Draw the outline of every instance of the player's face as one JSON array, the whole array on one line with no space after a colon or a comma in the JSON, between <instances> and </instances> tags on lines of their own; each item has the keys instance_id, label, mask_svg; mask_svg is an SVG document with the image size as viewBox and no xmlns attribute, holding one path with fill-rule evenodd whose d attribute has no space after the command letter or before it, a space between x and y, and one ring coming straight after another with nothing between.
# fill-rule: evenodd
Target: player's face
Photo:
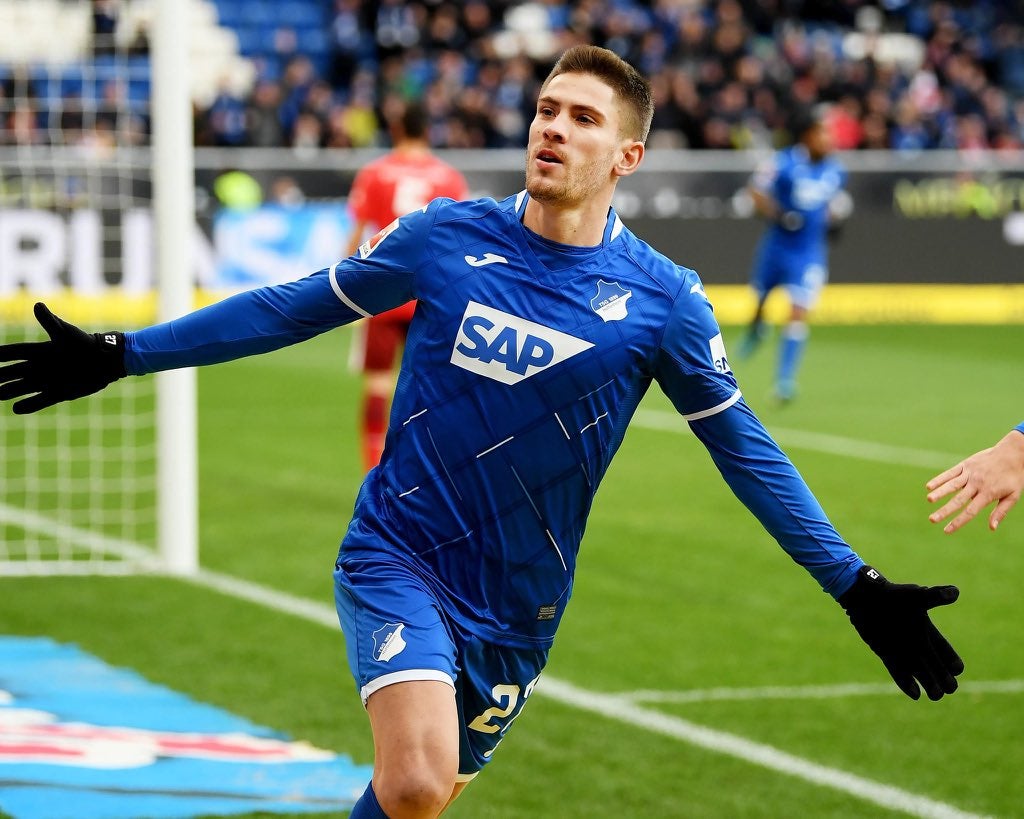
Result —
<instances>
[{"instance_id":1,"label":"player's face","mask_svg":"<svg viewBox=\"0 0 1024 819\"><path fill-rule=\"evenodd\" d=\"M633 142L620 135L621 111L613 90L598 78L585 74L572 73L555 76L542 92L537 105L537 113L530 127L526 167L526 187L531 197L538 201L565 207L580 204L613 187L616 180L614 170L624 151Z\"/></svg>"},{"instance_id":2,"label":"player's face","mask_svg":"<svg viewBox=\"0 0 1024 819\"><path fill-rule=\"evenodd\" d=\"M823 123L819 123L808 132L806 142L810 156L816 161L829 155L834 148L830 129Z\"/></svg>"}]
</instances>

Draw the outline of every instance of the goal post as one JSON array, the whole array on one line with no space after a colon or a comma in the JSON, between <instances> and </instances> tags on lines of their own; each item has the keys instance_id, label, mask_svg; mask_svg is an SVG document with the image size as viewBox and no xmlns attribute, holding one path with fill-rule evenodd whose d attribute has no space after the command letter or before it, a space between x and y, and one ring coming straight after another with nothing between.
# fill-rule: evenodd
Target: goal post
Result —
<instances>
[{"instance_id":1,"label":"goal post","mask_svg":"<svg viewBox=\"0 0 1024 819\"><path fill-rule=\"evenodd\" d=\"M192 233L194 222L194 179L191 102L189 92L188 24L180 0L157 0L152 37L153 109L152 117L156 269L159 297L159 318L164 322L191 311L193 303ZM194 573L198 568L197 405L196 376L194 368L160 373L157 377L158 496L158 540L160 553L166 568L175 573Z\"/></svg>"},{"instance_id":2,"label":"goal post","mask_svg":"<svg viewBox=\"0 0 1024 819\"><path fill-rule=\"evenodd\" d=\"M0 0L0 22L9 32L0 49L0 342L45 338L32 318L32 303L42 299L60 316L89 330L128 329L186 314L194 304L192 251L194 224L192 116L189 80L189 3L182 0L153 0L148 6L149 54L133 53L122 42L100 54L89 40L89 4ZM27 416L12 416L9 407L0 408L0 576L39 574L122 574L143 571L196 572L198 565L196 388L194 370L182 370L151 377L123 379L96 395Z\"/></svg>"}]
</instances>

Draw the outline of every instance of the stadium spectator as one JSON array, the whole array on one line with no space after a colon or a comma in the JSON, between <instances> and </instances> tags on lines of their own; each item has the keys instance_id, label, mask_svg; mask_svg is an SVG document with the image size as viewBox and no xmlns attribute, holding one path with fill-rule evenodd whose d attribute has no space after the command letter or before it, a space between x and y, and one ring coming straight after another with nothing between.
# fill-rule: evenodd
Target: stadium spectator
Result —
<instances>
[{"instance_id":1,"label":"stadium spectator","mask_svg":"<svg viewBox=\"0 0 1024 819\"><path fill-rule=\"evenodd\" d=\"M327 146L332 147L357 148L370 147L376 143L379 128L377 115L369 93L353 93L347 104L334 106L330 111L327 123Z\"/></svg>"},{"instance_id":2,"label":"stadium spectator","mask_svg":"<svg viewBox=\"0 0 1024 819\"><path fill-rule=\"evenodd\" d=\"M777 286L785 289L790 303L788 319L782 331L774 383L774 397L785 403L795 398L798 369L809 333L807 318L827 280L827 237L829 230L849 213L849 195L845 193L846 171L834 157L831 135L821 115L808 111L798 114L791 129L798 137L796 144L780 152L756 172L748 189L757 213L767 220L768 226L757 249L751 281L757 300L754 314L739 351L742 357L751 356L767 334L763 313L768 296Z\"/></svg>"},{"instance_id":3,"label":"stadium spectator","mask_svg":"<svg viewBox=\"0 0 1024 819\"><path fill-rule=\"evenodd\" d=\"M116 53L116 37L118 24L119 8L118 0L92 0L91 18L92 22L92 53L94 57L110 57Z\"/></svg>"},{"instance_id":4,"label":"stadium spectator","mask_svg":"<svg viewBox=\"0 0 1024 819\"><path fill-rule=\"evenodd\" d=\"M31 99L19 99L14 102L6 118L5 126L7 141L20 146L41 145L47 142L47 133L40 125L39 114L36 102Z\"/></svg>"},{"instance_id":5,"label":"stadium spectator","mask_svg":"<svg viewBox=\"0 0 1024 819\"><path fill-rule=\"evenodd\" d=\"M399 55L419 43L420 33L425 21L426 9L419 3L408 3L403 0L379 0L374 29L374 34L378 61L382 61L391 56Z\"/></svg>"},{"instance_id":6,"label":"stadium spectator","mask_svg":"<svg viewBox=\"0 0 1024 819\"><path fill-rule=\"evenodd\" d=\"M953 533L971 520L984 508L995 501L996 505L989 516L989 527L993 532L1020 498L1024 487L1024 421L992 447L978 452L928 481L925 487L929 490L927 500L933 503L954 493L954 497L928 517L931 522L936 523L947 519L956 512L961 512L943 528L945 533Z\"/></svg>"},{"instance_id":7,"label":"stadium spectator","mask_svg":"<svg viewBox=\"0 0 1024 819\"><path fill-rule=\"evenodd\" d=\"M229 81L225 78L220 84L216 96L206 113L209 137L215 147L239 147L248 143L249 135L245 101L234 92Z\"/></svg>"},{"instance_id":8,"label":"stadium spectator","mask_svg":"<svg viewBox=\"0 0 1024 819\"><path fill-rule=\"evenodd\" d=\"M332 86L340 89L348 87L360 63L367 60L372 50L372 40L362 23L363 3L359 0L335 0L335 6L329 29L330 33L331 57L328 79Z\"/></svg>"},{"instance_id":9,"label":"stadium spectator","mask_svg":"<svg viewBox=\"0 0 1024 819\"><path fill-rule=\"evenodd\" d=\"M428 124L425 110L414 102L392 111L389 125L393 146L389 153L364 167L355 177L348 200L353 222L351 237L345 254L351 256L367 238L383 230L404 214L422 208L438 196L459 200L468 197L468 186L462 174L432 153L426 138ZM364 469L368 471L379 463L383 450L388 423L389 400L394 389L398 366L415 308L415 301L406 304L367 319L361 323L360 343L354 347L362 352L363 400L360 421L360 435Z\"/></svg>"},{"instance_id":10,"label":"stadium spectator","mask_svg":"<svg viewBox=\"0 0 1024 819\"><path fill-rule=\"evenodd\" d=\"M247 101L245 112L247 141L248 146L263 148L281 146L285 144L283 127L278 112L281 100L281 85L266 79L260 79Z\"/></svg>"},{"instance_id":11,"label":"stadium spectator","mask_svg":"<svg viewBox=\"0 0 1024 819\"><path fill-rule=\"evenodd\" d=\"M695 271L679 267L633 235L610 207L617 181L641 163L652 111L645 79L608 50L585 46L568 50L543 84L528 142L525 190L504 200L438 201L401 219L358 254L303 279L240 294L171 322L129 333L86 334L37 305L36 314L51 340L0 346L0 360L19 361L0 370L0 399L16 399L19 415L94 392L123 376L223 361L276 349L420 297L395 397L395 419L382 462L365 479L335 567L336 599L351 668L365 702L374 739L374 776L351 812L353 819L438 816L486 764L535 688L572 589L577 553L596 490L648 385L655 379L706 447L728 484L788 552L838 602L904 693L917 700L922 686L933 701L955 691L964 664L928 618L929 609L956 601L957 588L892 584L870 567L840 538L799 474L741 398L709 303ZM623 544L623 560L636 559L637 544Z\"/></svg>"},{"instance_id":12,"label":"stadium spectator","mask_svg":"<svg viewBox=\"0 0 1024 819\"><path fill-rule=\"evenodd\" d=\"M289 21L272 21L261 53L253 55L259 78L251 93L254 97L268 82L280 85L278 146L293 146L295 123L316 78L329 84L339 106L358 96L376 109L377 123L370 145L387 142L380 125L383 100L397 90L407 99L423 99L431 90L447 98L444 113L431 125L431 146L524 146L526 136L507 103L492 94L491 77L513 62L516 76L525 76L526 99L551 65L551 53L572 43L595 43L630 59L654 82L679 90L692 83L697 99L659 93L656 144L720 150L781 146L791 138L783 124L789 111L820 102L840 103L846 114L836 135L838 149L919 151L932 149L1019 150L1022 140L1021 100L1024 96L1024 23L1007 3L892 2L878 8L861 0L791 4L772 0L698 0L683 3L642 0L593 0L571 4L558 0L524 4L501 0L359 3L354 0L336 0L324 23L324 53L303 52L307 41ZM242 144L264 144L270 132L247 135ZM723 95L733 107L725 117L714 103ZM462 96L488 102L463 111ZM337 133L321 140L322 144L344 145ZM97 7L116 6L115 0L95 0ZM299 135L308 143L310 129L303 127ZM747 99L739 105L736 83ZM369 90L364 86L367 71L373 78ZM908 93L914 105L902 104Z\"/></svg>"}]
</instances>

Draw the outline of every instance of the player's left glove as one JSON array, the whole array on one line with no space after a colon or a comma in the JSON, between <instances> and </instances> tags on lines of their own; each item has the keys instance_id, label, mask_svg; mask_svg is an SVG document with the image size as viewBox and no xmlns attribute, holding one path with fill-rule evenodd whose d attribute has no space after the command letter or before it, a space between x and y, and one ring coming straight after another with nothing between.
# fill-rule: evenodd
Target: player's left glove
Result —
<instances>
[{"instance_id":1,"label":"player's left glove","mask_svg":"<svg viewBox=\"0 0 1024 819\"><path fill-rule=\"evenodd\" d=\"M0 369L0 400L21 399L12 406L16 414L32 413L61 402L93 394L127 374L124 361L125 343L123 333L113 332L90 334L52 314L45 304L37 303L34 309L35 316L49 337L49 341L16 343L0 346L0 361L17 361Z\"/></svg>"},{"instance_id":2,"label":"player's left glove","mask_svg":"<svg viewBox=\"0 0 1024 819\"><path fill-rule=\"evenodd\" d=\"M960 591L954 586L923 587L913 584L893 584L886 579L876 570L866 565L861 567L854 585L838 598L860 636L880 658L899 688L915 701L921 696L918 682L932 701L957 690L956 676L964 671L963 661L930 620L927 611L938 606L949 605L957 600Z\"/></svg>"}]
</instances>

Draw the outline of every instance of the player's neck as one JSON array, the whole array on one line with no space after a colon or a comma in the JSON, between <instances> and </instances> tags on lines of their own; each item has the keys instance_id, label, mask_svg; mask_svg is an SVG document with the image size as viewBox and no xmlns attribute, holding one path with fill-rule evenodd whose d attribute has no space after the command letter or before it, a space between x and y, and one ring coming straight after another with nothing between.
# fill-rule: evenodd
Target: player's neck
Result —
<instances>
[{"instance_id":1,"label":"player's neck","mask_svg":"<svg viewBox=\"0 0 1024 819\"><path fill-rule=\"evenodd\" d=\"M430 148L427 142L418 140L401 140L394 147L394 152L404 157L416 157L425 156L430 153Z\"/></svg>"},{"instance_id":2,"label":"player's neck","mask_svg":"<svg viewBox=\"0 0 1024 819\"><path fill-rule=\"evenodd\" d=\"M602 243L608 216L609 203L591 201L575 207L560 207L554 204L541 203L532 198L527 203L522 222L525 227L546 239L563 244L578 247L594 247Z\"/></svg>"}]
</instances>

